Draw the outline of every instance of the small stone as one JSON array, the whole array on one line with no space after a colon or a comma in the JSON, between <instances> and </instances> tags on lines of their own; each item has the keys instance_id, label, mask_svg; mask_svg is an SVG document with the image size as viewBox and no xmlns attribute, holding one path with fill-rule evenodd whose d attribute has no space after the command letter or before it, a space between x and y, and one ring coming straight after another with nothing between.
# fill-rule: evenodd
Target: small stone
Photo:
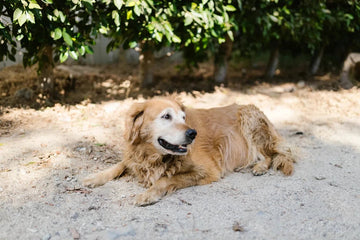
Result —
<instances>
[{"instance_id":1,"label":"small stone","mask_svg":"<svg viewBox=\"0 0 360 240\"><path fill-rule=\"evenodd\" d=\"M93 210L97 210L101 207L99 206L91 206L87 209L90 211Z\"/></svg>"},{"instance_id":2,"label":"small stone","mask_svg":"<svg viewBox=\"0 0 360 240\"><path fill-rule=\"evenodd\" d=\"M79 213L77 212L75 212L71 217L71 219L75 220L79 217Z\"/></svg>"},{"instance_id":3,"label":"small stone","mask_svg":"<svg viewBox=\"0 0 360 240\"><path fill-rule=\"evenodd\" d=\"M80 239L80 235L76 229L72 228L68 229L70 230L72 237L74 240L76 239Z\"/></svg>"},{"instance_id":4,"label":"small stone","mask_svg":"<svg viewBox=\"0 0 360 240\"><path fill-rule=\"evenodd\" d=\"M28 231L34 233L38 232L37 231L36 229L28 228L27 229Z\"/></svg>"},{"instance_id":5,"label":"small stone","mask_svg":"<svg viewBox=\"0 0 360 240\"><path fill-rule=\"evenodd\" d=\"M315 176L314 178L317 180L322 180L327 179L323 176Z\"/></svg>"},{"instance_id":6,"label":"small stone","mask_svg":"<svg viewBox=\"0 0 360 240\"><path fill-rule=\"evenodd\" d=\"M43 240L50 240L52 236L51 237L51 233L50 235L49 233L45 235L42 239Z\"/></svg>"},{"instance_id":7,"label":"small stone","mask_svg":"<svg viewBox=\"0 0 360 240\"><path fill-rule=\"evenodd\" d=\"M329 182L329 185L334 187L338 187L338 185L337 184L333 182Z\"/></svg>"},{"instance_id":8,"label":"small stone","mask_svg":"<svg viewBox=\"0 0 360 240\"><path fill-rule=\"evenodd\" d=\"M342 166L338 164L334 164L334 166L340 168L344 168Z\"/></svg>"}]
</instances>

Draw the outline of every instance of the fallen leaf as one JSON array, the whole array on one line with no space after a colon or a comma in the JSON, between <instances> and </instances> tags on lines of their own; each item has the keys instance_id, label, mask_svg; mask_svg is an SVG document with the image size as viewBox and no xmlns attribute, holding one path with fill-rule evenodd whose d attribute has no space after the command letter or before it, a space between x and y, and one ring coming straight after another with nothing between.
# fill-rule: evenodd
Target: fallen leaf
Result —
<instances>
[{"instance_id":1,"label":"fallen leaf","mask_svg":"<svg viewBox=\"0 0 360 240\"><path fill-rule=\"evenodd\" d=\"M244 232L245 232L245 231L244 227L240 225L240 223L236 221L236 223L235 221L232 227L233 231Z\"/></svg>"}]
</instances>

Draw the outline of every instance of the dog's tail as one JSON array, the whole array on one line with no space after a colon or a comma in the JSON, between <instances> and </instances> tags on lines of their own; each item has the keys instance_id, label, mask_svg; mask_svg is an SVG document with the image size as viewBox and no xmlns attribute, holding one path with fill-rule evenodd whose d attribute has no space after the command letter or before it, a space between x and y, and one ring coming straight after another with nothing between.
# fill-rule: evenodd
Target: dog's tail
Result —
<instances>
[{"instance_id":1,"label":"dog's tail","mask_svg":"<svg viewBox=\"0 0 360 240\"><path fill-rule=\"evenodd\" d=\"M295 146L291 146L283 141L279 140L281 141L276 144L275 151L272 161L272 165L274 170L280 170L286 175L290 175L293 173L294 167L295 166L293 166L296 161L298 155L298 151L296 147Z\"/></svg>"},{"instance_id":2,"label":"dog's tail","mask_svg":"<svg viewBox=\"0 0 360 240\"><path fill-rule=\"evenodd\" d=\"M95 187L103 185L107 182L112 180L119 176L126 170L126 166L124 162L123 161L105 170L87 178L86 178L82 181L84 186L91 187Z\"/></svg>"}]
</instances>

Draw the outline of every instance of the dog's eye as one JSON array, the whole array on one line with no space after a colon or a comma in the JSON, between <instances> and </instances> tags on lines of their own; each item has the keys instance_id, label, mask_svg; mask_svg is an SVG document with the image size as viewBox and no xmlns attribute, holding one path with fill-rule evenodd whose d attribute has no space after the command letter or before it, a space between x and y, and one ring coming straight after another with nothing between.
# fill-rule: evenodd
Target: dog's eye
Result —
<instances>
[{"instance_id":1,"label":"dog's eye","mask_svg":"<svg viewBox=\"0 0 360 240\"><path fill-rule=\"evenodd\" d=\"M187 117L183 116L183 120L187 119L185 118Z\"/></svg>"},{"instance_id":2,"label":"dog's eye","mask_svg":"<svg viewBox=\"0 0 360 240\"><path fill-rule=\"evenodd\" d=\"M171 120L171 115L170 114L166 114L162 116L162 118L167 120Z\"/></svg>"}]
</instances>

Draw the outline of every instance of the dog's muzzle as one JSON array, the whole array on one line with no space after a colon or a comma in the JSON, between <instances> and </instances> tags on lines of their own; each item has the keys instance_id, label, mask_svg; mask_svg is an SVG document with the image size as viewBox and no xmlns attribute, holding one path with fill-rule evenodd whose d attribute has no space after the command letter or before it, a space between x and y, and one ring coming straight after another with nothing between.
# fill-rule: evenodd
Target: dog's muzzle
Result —
<instances>
[{"instance_id":1,"label":"dog's muzzle","mask_svg":"<svg viewBox=\"0 0 360 240\"><path fill-rule=\"evenodd\" d=\"M186 153L188 149L187 150L188 145L192 143L195 138L197 134L197 131L194 129L187 129L185 133L185 141L183 144L177 145L172 144L168 142L162 138L158 138L158 143L164 148L175 153L181 154L185 154Z\"/></svg>"}]
</instances>

